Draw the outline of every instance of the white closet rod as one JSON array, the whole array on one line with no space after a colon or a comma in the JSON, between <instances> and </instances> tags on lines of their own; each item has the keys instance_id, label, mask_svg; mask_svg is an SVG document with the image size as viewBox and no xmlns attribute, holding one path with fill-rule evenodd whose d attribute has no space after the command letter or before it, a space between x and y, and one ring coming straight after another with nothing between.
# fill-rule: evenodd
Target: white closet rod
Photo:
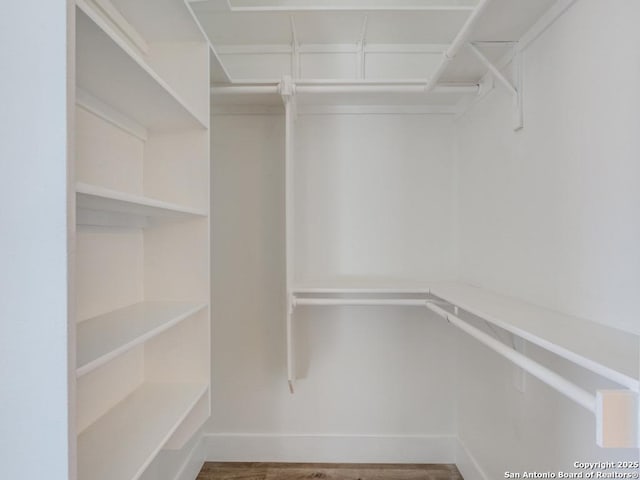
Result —
<instances>
[{"instance_id":1,"label":"white closet rod","mask_svg":"<svg viewBox=\"0 0 640 480\"><path fill-rule=\"evenodd\" d=\"M427 299L423 298L411 299L378 299L372 298L366 299L332 298L334 299L320 298L296 298L292 301L294 306L302 306L306 305L311 306L415 306L424 307L427 303Z\"/></svg>"},{"instance_id":2,"label":"white closet rod","mask_svg":"<svg viewBox=\"0 0 640 480\"><path fill-rule=\"evenodd\" d=\"M211 87L211 94L215 96L224 95L247 94L256 94L260 95L279 94L279 84L271 84L267 85L243 85L215 86Z\"/></svg>"},{"instance_id":3,"label":"white closet rod","mask_svg":"<svg viewBox=\"0 0 640 480\"><path fill-rule=\"evenodd\" d=\"M473 30L473 28L484 12L491 0L481 0L468 18L463 26L447 50L443 54L442 60L427 82L425 89L427 93L432 92L435 88L448 65L455 57L459 51L466 43Z\"/></svg>"},{"instance_id":4,"label":"white closet rod","mask_svg":"<svg viewBox=\"0 0 640 480\"><path fill-rule=\"evenodd\" d=\"M425 89L424 84L389 84L367 85L368 84L354 85L345 84L343 85L296 85L296 93L311 93L309 94L320 93L328 94L335 93L395 93L399 94L414 93L425 93ZM472 86L440 86L433 89L433 93L478 93L478 88L477 84Z\"/></svg>"},{"instance_id":5,"label":"white closet rod","mask_svg":"<svg viewBox=\"0 0 640 480\"><path fill-rule=\"evenodd\" d=\"M429 302L425 305L429 309L483 344L509 360L532 375L593 413L596 414L596 396L567 380L551 370L545 367L507 346L452 314L437 306Z\"/></svg>"},{"instance_id":6,"label":"white closet rod","mask_svg":"<svg viewBox=\"0 0 640 480\"><path fill-rule=\"evenodd\" d=\"M323 83L315 83L294 82L295 93L317 93L321 94L342 93L425 93L424 83L417 82L413 83ZM211 92L214 96L242 94L248 94L267 95L280 93L279 84L270 84L266 85L218 85L211 87ZM466 93L475 94L479 91L478 85L441 85L433 89L433 93L453 93L462 94Z\"/></svg>"}]
</instances>

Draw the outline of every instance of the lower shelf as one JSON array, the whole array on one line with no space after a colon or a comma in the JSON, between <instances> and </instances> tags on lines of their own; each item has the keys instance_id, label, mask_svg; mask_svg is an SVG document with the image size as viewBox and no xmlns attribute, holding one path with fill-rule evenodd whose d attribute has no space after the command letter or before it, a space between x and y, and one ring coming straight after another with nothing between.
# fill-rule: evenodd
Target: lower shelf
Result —
<instances>
[{"instance_id":1,"label":"lower shelf","mask_svg":"<svg viewBox=\"0 0 640 480\"><path fill-rule=\"evenodd\" d=\"M207 391L209 386L204 384L145 383L97 421L79 434L78 441L78 479L83 480L137 480L164 445Z\"/></svg>"},{"instance_id":2,"label":"lower shelf","mask_svg":"<svg viewBox=\"0 0 640 480\"><path fill-rule=\"evenodd\" d=\"M81 376L100 366L119 355L163 332L185 319L207 307L207 303L183 302L168 302L142 302L120 309L80 322L77 327L77 375Z\"/></svg>"}]
</instances>

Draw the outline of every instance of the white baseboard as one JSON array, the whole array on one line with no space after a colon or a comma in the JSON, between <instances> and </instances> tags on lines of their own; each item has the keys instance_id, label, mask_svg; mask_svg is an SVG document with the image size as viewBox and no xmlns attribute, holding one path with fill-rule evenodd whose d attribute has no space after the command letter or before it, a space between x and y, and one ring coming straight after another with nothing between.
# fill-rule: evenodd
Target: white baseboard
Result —
<instances>
[{"instance_id":1,"label":"white baseboard","mask_svg":"<svg viewBox=\"0 0 640 480\"><path fill-rule=\"evenodd\" d=\"M455 462L458 469L465 480L488 480L487 476L482 469L477 461L460 438L457 438L456 443L456 449Z\"/></svg>"},{"instance_id":2,"label":"white baseboard","mask_svg":"<svg viewBox=\"0 0 640 480\"><path fill-rule=\"evenodd\" d=\"M203 436L203 458L208 461L272 462L363 463L454 463L458 444L457 439L454 435L367 435L293 434L260 434L212 433Z\"/></svg>"},{"instance_id":3,"label":"white baseboard","mask_svg":"<svg viewBox=\"0 0 640 480\"><path fill-rule=\"evenodd\" d=\"M189 454L184 463L183 463L174 480L195 480L197 477L204 463L203 437L201 436L199 440Z\"/></svg>"}]
</instances>

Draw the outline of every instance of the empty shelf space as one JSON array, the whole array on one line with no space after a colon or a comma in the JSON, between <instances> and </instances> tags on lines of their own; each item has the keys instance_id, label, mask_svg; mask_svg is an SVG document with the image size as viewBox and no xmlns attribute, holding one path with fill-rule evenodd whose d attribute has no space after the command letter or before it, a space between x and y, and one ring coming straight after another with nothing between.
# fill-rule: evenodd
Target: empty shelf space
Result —
<instances>
[{"instance_id":1,"label":"empty shelf space","mask_svg":"<svg viewBox=\"0 0 640 480\"><path fill-rule=\"evenodd\" d=\"M161 333L185 319L206 308L207 304L190 302L142 302L80 322L77 327L77 375L82 376L119 355Z\"/></svg>"},{"instance_id":2,"label":"empty shelf space","mask_svg":"<svg viewBox=\"0 0 640 480\"><path fill-rule=\"evenodd\" d=\"M83 480L136 480L206 392L209 386L203 384L169 384L145 383L81 433L78 438L78 479Z\"/></svg>"},{"instance_id":3,"label":"empty shelf space","mask_svg":"<svg viewBox=\"0 0 640 480\"><path fill-rule=\"evenodd\" d=\"M162 201L141 196L117 191L79 182L76 186L76 197L78 212L77 223L84 225L104 225L126 223L125 219L137 218L144 220L135 226L146 226L145 219L168 220L179 220L202 216L207 216L206 212ZM116 216L100 215L101 214L116 214Z\"/></svg>"},{"instance_id":4,"label":"empty shelf space","mask_svg":"<svg viewBox=\"0 0 640 480\"><path fill-rule=\"evenodd\" d=\"M433 285L431 289L432 294L511 333L626 387L638 391L638 363L640 339L637 335L622 331L587 320L563 314L475 287L459 283Z\"/></svg>"},{"instance_id":5,"label":"empty shelf space","mask_svg":"<svg viewBox=\"0 0 640 480\"><path fill-rule=\"evenodd\" d=\"M117 111L153 132L159 132L206 128L206 120L199 118L179 97L173 90L145 61L133 48L118 36L101 16L83 2L79 2L77 12L77 45L76 52L77 74L77 86Z\"/></svg>"}]
</instances>

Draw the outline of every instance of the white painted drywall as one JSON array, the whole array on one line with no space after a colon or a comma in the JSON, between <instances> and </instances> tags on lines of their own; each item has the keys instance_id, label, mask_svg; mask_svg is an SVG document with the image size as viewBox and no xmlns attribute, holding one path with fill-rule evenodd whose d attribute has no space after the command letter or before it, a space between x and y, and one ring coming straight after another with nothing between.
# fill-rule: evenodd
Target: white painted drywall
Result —
<instances>
[{"instance_id":1,"label":"white painted drywall","mask_svg":"<svg viewBox=\"0 0 640 480\"><path fill-rule=\"evenodd\" d=\"M511 99L499 87L459 121L457 147L459 207L460 279L564 312L639 333L640 305L637 300L640 289L640 190L637 183L640 176L640 61L638 56L640 3L630 0L613 1L579 0L525 52L525 128L515 134L511 128ZM596 448L594 417L530 378L524 395L512 388L509 365L471 340L459 338L459 436L489 478L503 478L504 470L572 471L573 461L601 461L618 458L638 458L638 450L604 450ZM533 350L532 354L562 370L569 370L570 378L589 389L609 384Z\"/></svg>"},{"instance_id":2,"label":"white painted drywall","mask_svg":"<svg viewBox=\"0 0 640 480\"><path fill-rule=\"evenodd\" d=\"M516 133L510 131L511 113L510 100L500 87L459 122L460 196L460 261L462 277L468 281L582 317L639 333L640 304L636 301L640 281L640 224L638 220L640 164L640 91L636 87L640 78L640 62L635 48L640 37L633 20L640 11L640 4L631 0L610 2L580 0L525 52L525 129Z\"/></svg>"},{"instance_id":3,"label":"white painted drywall","mask_svg":"<svg viewBox=\"0 0 640 480\"><path fill-rule=\"evenodd\" d=\"M212 364L213 406L212 419L206 429L205 453L209 459L243 460L366 460L391 461L454 458L448 453L454 431L453 390L454 365L452 335L445 324L421 309L333 308L312 310L296 309L296 320L300 328L301 367L295 396L288 392L285 367L284 252L284 120L282 116L215 116L213 120L213 331ZM416 226L417 238L407 237L402 254L394 258L410 274L440 275L451 265L447 233L451 215L452 169L449 127L428 117L364 116L299 117L299 149L309 154L302 161L308 175L337 168L338 160L347 164L336 180L337 193L359 191L371 200L359 210L344 211L353 218L347 238L371 254L380 254L382 230L396 228L404 221ZM307 193L314 198L308 214L316 216L334 214L335 198L320 202L321 191L307 185ZM339 253L357 253L351 244L326 245ZM390 263L369 257L378 273ZM330 241L322 228L335 228L335 221L313 227ZM418 209L431 215L432 227L419 217ZM309 257L327 258L327 251L308 252ZM420 241L438 248L415 251ZM410 252L420 253L414 264L407 264ZM416 446L433 445L434 450L417 450ZM321 184L329 179L319 175L313 179ZM379 221L379 228L371 229L372 217ZM391 206L404 209L392 216Z\"/></svg>"},{"instance_id":4,"label":"white painted drywall","mask_svg":"<svg viewBox=\"0 0 640 480\"><path fill-rule=\"evenodd\" d=\"M73 478L73 436L69 418L70 386L70 348L75 339L69 335L68 263L69 259L68 236L73 227L67 216L74 203L68 205L67 170L70 140L69 103L67 52L69 13L67 2L10 2L4 4L0 18L0 42L2 46L2 69L0 88L3 93L0 111L0 223L0 478L15 479L27 476L64 479Z\"/></svg>"},{"instance_id":5,"label":"white painted drywall","mask_svg":"<svg viewBox=\"0 0 640 480\"><path fill-rule=\"evenodd\" d=\"M413 115L310 115L299 117L296 122L295 151L295 285L311 286L364 285L374 283L396 286L453 278L454 246L452 242L453 208L452 125L449 117Z\"/></svg>"}]
</instances>

